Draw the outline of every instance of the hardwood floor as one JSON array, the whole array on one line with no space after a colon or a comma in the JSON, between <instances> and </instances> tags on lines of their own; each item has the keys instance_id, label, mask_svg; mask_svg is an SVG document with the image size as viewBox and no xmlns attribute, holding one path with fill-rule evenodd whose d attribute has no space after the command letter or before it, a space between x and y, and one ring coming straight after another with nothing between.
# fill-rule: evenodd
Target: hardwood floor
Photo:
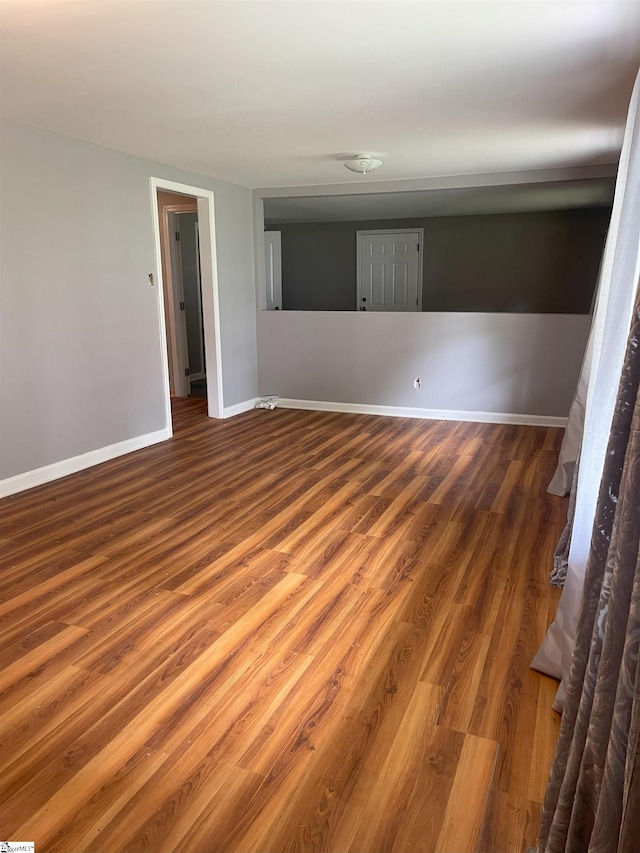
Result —
<instances>
[{"instance_id":1,"label":"hardwood floor","mask_svg":"<svg viewBox=\"0 0 640 853\"><path fill-rule=\"evenodd\" d=\"M555 609L559 592L547 584L551 556L565 519L566 503L545 493L562 435L559 430L283 410L250 412L225 422L208 420L202 399L175 401L175 439L1 502L0 837L34 840L40 853L136 853L285 853L292 850L343 853L518 851L533 845L559 720L549 707L557 684L528 667Z\"/></svg>"}]
</instances>

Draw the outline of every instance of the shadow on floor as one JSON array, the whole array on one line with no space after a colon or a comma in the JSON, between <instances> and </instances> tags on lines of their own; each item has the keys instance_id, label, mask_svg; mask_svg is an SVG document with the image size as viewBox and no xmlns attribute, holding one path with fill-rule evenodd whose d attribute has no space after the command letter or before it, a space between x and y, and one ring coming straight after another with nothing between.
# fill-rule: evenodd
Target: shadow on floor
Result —
<instances>
[{"instance_id":1,"label":"shadow on floor","mask_svg":"<svg viewBox=\"0 0 640 853\"><path fill-rule=\"evenodd\" d=\"M206 385L206 379L204 378L191 382L190 389L190 397L206 398L207 394Z\"/></svg>"}]
</instances>

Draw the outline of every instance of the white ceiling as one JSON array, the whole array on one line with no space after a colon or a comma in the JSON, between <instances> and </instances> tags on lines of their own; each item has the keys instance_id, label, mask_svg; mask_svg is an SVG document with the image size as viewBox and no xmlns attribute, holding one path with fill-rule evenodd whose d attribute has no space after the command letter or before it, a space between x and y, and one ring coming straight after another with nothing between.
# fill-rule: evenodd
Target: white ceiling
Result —
<instances>
[{"instance_id":1,"label":"white ceiling","mask_svg":"<svg viewBox=\"0 0 640 853\"><path fill-rule=\"evenodd\" d=\"M251 187L271 187L422 178L431 176L557 168L613 163L618 159L629 96L640 59L640 3L636 0L532 0L412 2L237 0L2 0L2 114L7 118ZM384 168L363 178L344 170L340 158L366 151L385 160Z\"/></svg>"}]
</instances>

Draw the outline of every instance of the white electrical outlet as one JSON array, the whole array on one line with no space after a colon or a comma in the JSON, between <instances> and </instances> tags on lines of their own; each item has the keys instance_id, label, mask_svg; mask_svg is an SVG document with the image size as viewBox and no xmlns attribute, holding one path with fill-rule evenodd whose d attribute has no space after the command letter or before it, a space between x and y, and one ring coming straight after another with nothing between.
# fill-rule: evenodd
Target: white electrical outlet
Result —
<instances>
[{"instance_id":1,"label":"white electrical outlet","mask_svg":"<svg viewBox=\"0 0 640 853\"><path fill-rule=\"evenodd\" d=\"M418 377L414 379L413 384L414 389L420 389L421 385L420 380Z\"/></svg>"}]
</instances>

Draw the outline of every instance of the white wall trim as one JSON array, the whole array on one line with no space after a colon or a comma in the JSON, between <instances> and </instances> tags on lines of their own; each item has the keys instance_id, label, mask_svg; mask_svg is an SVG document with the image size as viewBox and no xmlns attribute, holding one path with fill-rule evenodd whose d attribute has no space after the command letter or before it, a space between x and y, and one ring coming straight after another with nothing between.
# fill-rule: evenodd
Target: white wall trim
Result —
<instances>
[{"instance_id":1,"label":"white wall trim","mask_svg":"<svg viewBox=\"0 0 640 853\"><path fill-rule=\"evenodd\" d=\"M278 403L279 407L297 409L399 417L405 417L432 420L449 420L471 422L543 426L564 428L567 423L567 417L563 417L509 413L430 409L347 403L281 398Z\"/></svg>"},{"instance_id":2,"label":"white wall trim","mask_svg":"<svg viewBox=\"0 0 640 853\"><path fill-rule=\"evenodd\" d=\"M95 450L10 477L0 481L0 497L5 497L52 481L166 440L172 437L171 429L167 428L153 432L145 434L110 445Z\"/></svg>"},{"instance_id":3,"label":"white wall trim","mask_svg":"<svg viewBox=\"0 0 640 853\"><path fill-rule=\"evenodd\" d=\"M225 408L223 414L224 419L241 414L254 408L259 400L259 396L251 399L241 402Z\"/></svg>"},{"instance_id":4,"label":"white wall trim","mask_svg":"<svg viewBox=\"0 0 640 853\"><path fill-rule=\"evenodd\" d=\"M208 415L213 418L224 418L222 349L221 344L221 326L215 221L214 192L201 190L197 195L198 205L201 292L204 332L205 363Z\"/></svg>"}]
</instances>

